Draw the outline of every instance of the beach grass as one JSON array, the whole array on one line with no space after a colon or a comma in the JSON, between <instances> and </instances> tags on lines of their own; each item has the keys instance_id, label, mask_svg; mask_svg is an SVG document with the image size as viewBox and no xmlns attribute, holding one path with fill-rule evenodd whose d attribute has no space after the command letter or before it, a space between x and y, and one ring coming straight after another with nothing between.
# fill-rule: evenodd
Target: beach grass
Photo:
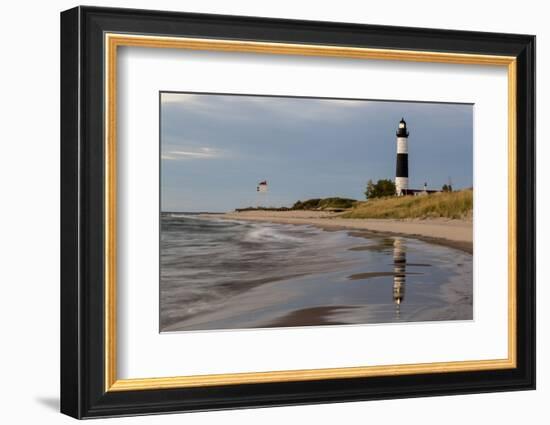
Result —
<instances>
[{"instance_id":1,"label":"beach grass","mask_svg":"<svg viewBox=\"0 0 550 425\"><path fill-rule=\"evenodd\" d=\"M359 202L349 211L341 216L343 218L365 219L369 218L374 219L386 219L439 218L460 219L471 218L473 207L473 190L469 189L452 192L443 192L420 196L387 197L368 200L363 202Z\"/></svg>"}]
</instances>

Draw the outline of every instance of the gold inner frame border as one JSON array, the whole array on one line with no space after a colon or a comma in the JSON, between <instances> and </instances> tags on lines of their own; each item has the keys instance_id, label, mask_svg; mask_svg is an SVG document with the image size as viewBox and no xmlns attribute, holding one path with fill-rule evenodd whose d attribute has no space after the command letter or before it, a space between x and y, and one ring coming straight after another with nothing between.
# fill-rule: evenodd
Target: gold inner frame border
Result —
<instances>
[{"instance_id":1,"label":"gold inner frame border","mask_svg":"<svg viewBox=\"0 0 550 425\"><path fill-rule=\"evenodd\" d=\"M517 140L516 117L516 89L517 85L516 58L512 56L505 56L349 47L284 43L136 35L106 33L104 37L105 57L105 83L104 87L105 101L104 129L105 169L104 203L105 207L105 266L104 281L105 299L104 310L105 364L104 375L105 391L126 391L264 383L404 375L427 373L442 373L506 369L515 368L517 364L516 341L517 336L516 305L517 266L516 191L516 146ZM291 370L184 376L117 379L116 271L117 259L116 225L117 197L116 189L117 137L117 51L120 46L131 47L142 47L289 55L294 55L419 62L503 66L507 68L508 78L508 357L504 359L443 362L353 367Z\"/></svg>"}]
</instances>

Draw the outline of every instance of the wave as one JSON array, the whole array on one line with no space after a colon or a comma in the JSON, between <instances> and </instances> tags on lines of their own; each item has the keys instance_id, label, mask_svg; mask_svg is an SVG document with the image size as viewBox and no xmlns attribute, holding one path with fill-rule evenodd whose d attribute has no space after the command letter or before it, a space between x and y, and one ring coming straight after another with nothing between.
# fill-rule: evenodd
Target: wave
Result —
<instances>
[{"instance_id":1,"label":"wave","mask_svg":"<svg viewBox=\"0 0 550 425\"><path fill-rule=\"evenodd\" d=\"M249 231L243 239L249 242L300 242L304 239L298 237L285 234L279 231L275 228L266 226L258 226Z\"/></svg>"},{"instance_id":2,"label":"wave","mask_svg":"<svg viewBox=\"0 0 550 425\"><path fill-rule=\"evenodd\" d=\"M169 213L165 215L165 217L172 218L183 218L188 219L203 220L205 219L196 214L176 213Z\"/></svg>"}]
</instances>

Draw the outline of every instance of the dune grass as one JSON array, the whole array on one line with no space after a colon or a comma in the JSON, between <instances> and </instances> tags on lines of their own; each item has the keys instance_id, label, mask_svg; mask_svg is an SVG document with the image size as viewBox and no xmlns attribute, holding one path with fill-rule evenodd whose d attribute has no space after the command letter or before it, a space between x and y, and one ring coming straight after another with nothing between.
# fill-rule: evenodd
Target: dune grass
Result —
<instances>
[{"instance_id":1,"label":"dune grass","mask_svg":"<svg viewBox=\"0 0 550 425\"><path fill-rule=\"evenodd\" d=\"M418 218L436 218L441 217L455 219L461 219L471 217L473 206L473 190L461 190L463 191L437 193L429 195L419 196L389 197L369 200L364 202L357 203L354 208L341 216L345 218L391 218L395 219Z\"/></svg>"}]
</instances>

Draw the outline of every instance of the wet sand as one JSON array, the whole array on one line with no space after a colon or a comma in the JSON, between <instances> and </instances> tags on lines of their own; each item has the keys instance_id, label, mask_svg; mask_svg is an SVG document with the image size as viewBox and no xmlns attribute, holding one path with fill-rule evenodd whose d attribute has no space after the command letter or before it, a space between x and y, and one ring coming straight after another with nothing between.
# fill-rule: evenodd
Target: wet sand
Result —
<instances>
[{"instance_id":1,"label":"wet sand","mask_svg":"<svg viewBox=\"0 0 550 425\"><path fill-rule=\"evenodd\" d=\"M432 219L408 219L404 220L388 219L349 219L341 217L342 213L338 213L322 211L245 211L215 215L216 218L235 220L270 222L284 224L313 225L328 230L340 230L344 229L352 231L351 235L367 237L375 235L388 234L410 237L430 243L441 245L464 251L473 254L473 224L471 220L458 220L438 218Z\"/></svg>"},{"instance_id":2,"label":"wet sand","mask_svg":"<svg viewBox=\"0 0 550 425\"><path fill-rule=\"evenodd\" d=\"M411 275L419 275L423 273L407 272L366 272L364 273L360 273L351 275L347 278L350 280L362 280L380 277L390 276L395 277Z\"/></svg>"},{"instance_id":3,"label":"wet sand","mask_svg":"<svg viewBox=\"0 0 550 425\"><path fill-rule=\"evenodd\" d=\"M333 315L346 311L352 310L357 307L351 306L318 306L320 307L303 308L292 312L271 322L263 324L262 327L267 328L278 327L301 326L315 326L320 324L327 325L343 325L347 323L333 318Z\"/></svg>"}]
</instances>

